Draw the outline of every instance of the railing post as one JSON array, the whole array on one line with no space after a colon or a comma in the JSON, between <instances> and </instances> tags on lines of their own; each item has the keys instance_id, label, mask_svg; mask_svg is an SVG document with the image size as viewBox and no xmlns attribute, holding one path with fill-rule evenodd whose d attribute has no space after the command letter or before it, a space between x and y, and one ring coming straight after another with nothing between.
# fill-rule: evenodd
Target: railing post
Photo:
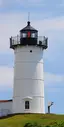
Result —
<instances>
[{"instance_id":1,"label":"railing post","mask_svg":"<svg viewBox=\"0 0 64 127\"><path fill-rule=\"evenodd\" d=\"M12 45L12 37L11 35L10 42L10 48Z\"/></svg>"},{"instance_id":2,"label":"railing post","mask_svg":"<svg viewBox=\"0 0 64 127\"><path fill-rule=\"evenodd\" d=\"M17 45L18 43L18 34L17 36Z\"/></svg>"}]
</instances>

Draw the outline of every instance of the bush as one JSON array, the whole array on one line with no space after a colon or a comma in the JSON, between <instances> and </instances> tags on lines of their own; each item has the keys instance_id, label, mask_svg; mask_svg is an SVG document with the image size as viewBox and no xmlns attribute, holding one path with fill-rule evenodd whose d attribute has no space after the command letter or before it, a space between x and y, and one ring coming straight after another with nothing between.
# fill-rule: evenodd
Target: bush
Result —
<instances>
[{"instance_id":1,"label":"bush","mask_svg":"<svg viewBox=\"0 0 64 127\"><path fill-rule=\"evenodd\" d=\"M52 122L54 123L50 124L50 126L45 126L48 127L64 127L64 122L60 123L60 124L56 122Z\"/></svg>"},{"instance_id":2,"label":"bush","mask_svg":"<svg viewBox=\"0 0 64 127\"><path fill-rule=\"evenodd\" d=\"M23 126L26 127L41 127L43 126L36 124L38 123L27 123Z\"/></svg>"},{"instance_id":3,"label":"bush","mask_svg":"<svg viewBox=\"0 0 64 127\"><path fill-rule=\"evenodd\" d=\"M26 127L32 127L32 124L31 123L27 123L23 126Z\"/></svg>"},{"instance_id":4,"label":"bush","mask_svg":"<svg viewBox=\"0 0 64 127\"><path fill-rule=\"evenodd\" d=\"M64 122L63 122L59 124L56 122L55 122L51 123L51 124L46 126L42 126L36 123L27 123L23 126L26 127L64 127Z\"/></svg>"}]
</instances>

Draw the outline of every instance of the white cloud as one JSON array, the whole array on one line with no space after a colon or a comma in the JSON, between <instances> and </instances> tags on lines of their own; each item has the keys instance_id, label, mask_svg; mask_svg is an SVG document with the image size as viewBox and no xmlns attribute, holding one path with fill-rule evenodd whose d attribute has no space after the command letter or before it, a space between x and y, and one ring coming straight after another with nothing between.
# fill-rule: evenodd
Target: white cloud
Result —
<instances>
[{"instance_id":1,"label":"white cloud","mask_svg":"<svg viewBox=\"0 0 64 127\"><path fill-rule=\"evenodd\" d=\"M2 0L0 0L0 6L2 6Z\"/></svg>"},{"instance_id":2,"label":"white cloud","mask_svg":"<svg viewBox=\"0 0 64 127\"><path fill-rule=\"evenodd\" d=\"M26 7L35 7L33 6L37 7L36 6L40 7L44 7L43 6L47 8L47 7L50 8L50 6L59 7L61 7L62 4L64 4L64 2L60 1L57 1L57 2L54 0L55 1L47 0L49 1L45 0L10 0L12 1L6 0L1 0L2 4L2 6L7 7L7 6L11 6L15 5L16 6L20 4L21 6Z\"/></svg>"},{"instance_id":3,"label":"white cloud","mask_svg":"<svg viewBox=\"0 0 64 127\"><path fill-rule=\"evenodd\" d=\"M30 4L30 6L35 5L37 5L43 2L42 0L10 0L12 1L6 0L0 0L2 8L3 7L11 6L14 5L18 5L16 4L20 5L19 4L25 7L29 6Z\"/></svg>"},{"instance_id":4,"label":"white cloud","mask_svg":"<svg viewBox=\"0 0 64 127\"><path fill-rule=\"evenodd\" d=\"M4 15L0 14L0 19L1 17L0 24L0 53L2 51L4 52L7 51L5 50L10 51L9 47L10 45L9 38L12 36L16 36L20 29L21 29L21 25L22 27L24 23L23 24L23 20L22 23L21 23L20 16L21 16L22 19L23 18L23 14L22 16L21 15L18 14L17 16L14 14L5 15L3 14Z\"/></svg>"},{"instance_id":5,"label":"white cloud","mask_svg":"<svg viewBox=\"0 0 64 127\"><path fill-rule=\"evenodd\" d=\"M8 88L12 88L13 86L13 68L9 68L6 66L0 66L0 88L4 87L3 88L3 89Z\"/></svg>"},{"instance_id":6,"label":"white cloud","mask_svg":"<svg viewBox=\"0 0 64 127\"><path fill-rule=\"evenodd\" d=\"M5 7L10 6L14 4L16 4L16 0L13 1L13 0L8 1L10 0L0 0L1 4L0 7Z\"/></svg>"},{"instance_id":7,"label":"white cloud","mask_svg":"<svg viewBox=\"0 0 64 127\"><path fill-rule=\"evenodd\" d=\"M32 3L39 3L44 1L42 0L16 0L16 2L20 2L20 3L22 2L29 3L27 2Z\"/></svg>"},{"instance_id":8,"label":"white cloud","mask_svg":"<svg viewBox=\"0 0 64 127\"><path fill-rule=\"evenodd\" d=\"M56 93L60 92L60 88L56 87L58 88L53 87L49 87L48 89L47 87L47 92L52 93Z\"/></svg>"},{"instance_id":9,"label":"white cloud","mask_svg":"<svg viewBox=\"0 0 64 127\"><path fill-rule=\"evenodd\" d=\"M58 17L56 18L49 19L39 20L41 21L37 20L38 21L34 24L37 24L34 26L36 26L43 30L43 31L48 30L46 31L53 30L64 30L64 17ZM39 25L38 26L38 24L39 24Z\"/></svg>"},{"instance_id":10,"label":"white cloud","mask_svg":"<svg viewBox=\"0 0 64 127\"><path fill-rule=\"evenodd\" d=\"M59 83L60 83L64 82L64 75L56 74L51 73L47 72L46 71L44 78L45 76L45 81L46 85L50 85L50 86L54 84L55 85Z\"/></svg>"}]
</instances>

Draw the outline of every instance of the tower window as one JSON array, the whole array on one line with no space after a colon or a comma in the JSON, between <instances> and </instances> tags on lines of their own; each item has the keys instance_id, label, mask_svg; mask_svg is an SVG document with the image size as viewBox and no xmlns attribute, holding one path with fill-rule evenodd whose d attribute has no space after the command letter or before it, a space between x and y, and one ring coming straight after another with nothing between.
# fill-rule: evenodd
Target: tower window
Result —
<instances>
[{"instance_id":1,"label":"tower window","mask_svg":"<svg viewBox=\"0 0 64 127\"><path fill-rule=\"evenodd\" d=\"M22 36L24 39L26 37L26 33L23 33Z\"/></svg>"},{"instance_id":2,"label":"tower window","mask_svg":"<svg viewBox=\"0 0 64 127\"><path fill-rule=\"evenodd\" d=\"M33 38L35 38L35 33L32 33L31 36Z\"/></svg>"},{"instance_id":3,"label":"tower window","mask_svg":"<svg viewBox=\"0 0 64 127\"><path fill-rule=\"evenodd\" d=\"M29 101L25 101L25 109L29 109Z\"/></svg>"}]
</instances>

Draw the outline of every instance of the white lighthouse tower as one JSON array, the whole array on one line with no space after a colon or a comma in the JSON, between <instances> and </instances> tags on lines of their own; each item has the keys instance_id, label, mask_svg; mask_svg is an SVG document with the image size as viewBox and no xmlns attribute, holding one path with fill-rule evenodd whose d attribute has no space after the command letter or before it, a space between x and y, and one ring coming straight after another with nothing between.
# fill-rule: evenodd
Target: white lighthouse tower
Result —
<instances>
[{"instance_id":1,"label":"white lighthouse tower","mask_svg":"<svg viewBox=\"0 0 64 127\"><path fill-rule=\"evenodd\" d=\"M47 38L44 37L44 40L41 36L40 40L38 36L38 31L32 27L31 26L29 20L27 23L27 26L21 30L20 31L20 36L17 35L17 37L11 37L10 40L10 48L14 49L14 54L15 58L14 65L14 79L13 96L13 113L45 113L44 98L44 82L43 65L43 50L47 48Z\"/></svg>"}]
</instances>

